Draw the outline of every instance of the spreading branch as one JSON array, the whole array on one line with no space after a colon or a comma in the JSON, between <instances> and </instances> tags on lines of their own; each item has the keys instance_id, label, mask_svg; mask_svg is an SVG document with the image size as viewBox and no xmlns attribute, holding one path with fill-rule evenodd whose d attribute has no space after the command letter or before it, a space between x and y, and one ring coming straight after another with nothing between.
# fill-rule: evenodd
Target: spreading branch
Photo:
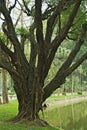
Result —
<instances>
[{"instance_id":1,"label":"spreading branch","mask_svg":"<svg viewBox=\"0 0 87 130\"><path fill-rule=\"evenodd\" d=\"M74 64L71 66L71 65L73 61L80 49L80 48L84 42L85 36L86 38L87 28L87 24L83 24L82 26L82 30L78 40L76 44L75 45L75 46L72 50L65 62L63 64L58 71L56 75L52 80L44 89L45 94L44 95L43 100L44 100L49 96L51 95L53 91L54 91L63 84L67 76L73 72L86 58L87 60L87 52ZM49 92L47 95L46 92Z\"/></svg>"},{"instance_id":2,"label":"spreading branch","mask_svg":"<svg viewBox=\"0 0 87 130\"><path fill-rule=\"evenodd\" d=\"M56 37L52 42L51 44L52 44L49 50L49 51L46 64L45 77L48 73L48 71L53 60L56 52L59 46L60 46L62 42L66 37L70 28L71 28L72 24L77 13L82 0L78 0L80 1L77 0L77 1L74 7L73 11L72 11L66 24L65 26L64 24L64 26L61 30L59 35L57 36Z\"/></svg>"}]
</instances>

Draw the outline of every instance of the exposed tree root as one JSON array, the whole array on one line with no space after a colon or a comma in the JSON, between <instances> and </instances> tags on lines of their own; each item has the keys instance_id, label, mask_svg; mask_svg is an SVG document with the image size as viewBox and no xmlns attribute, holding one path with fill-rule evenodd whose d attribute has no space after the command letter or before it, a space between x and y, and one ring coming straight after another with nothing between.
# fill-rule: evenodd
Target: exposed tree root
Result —
<instances>
[{"instance_id":1,"label":"exposed tree root","mask_svg":"<svg viewBox=\"0 0 87 130\"><path fill-rule=\"evenodd\" d=\"M47 122L39 118L38 118L34 120L30 120L27 118L21 118L20 120L19 116L17 116L7 121L14 123L23 123L27 125L28 126L40 126L45 127L49 125Z\"/></svg>"}]
</instances>

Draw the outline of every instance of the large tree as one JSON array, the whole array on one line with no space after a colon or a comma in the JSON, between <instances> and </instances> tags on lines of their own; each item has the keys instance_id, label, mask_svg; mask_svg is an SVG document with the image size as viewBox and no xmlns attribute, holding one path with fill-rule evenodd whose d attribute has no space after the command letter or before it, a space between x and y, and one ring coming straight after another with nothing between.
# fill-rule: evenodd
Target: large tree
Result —
<instances>
[{"instance_id":1,"label":"large tree","mask_svg":"<svg viewBox=\"0 0 87 130\"><path fill-rule=\"evenodd\" d=\"M87 27L87 26L86 22L83 23L79 25L79 31L75 31L76 26L75 26L77 21L78 22L80 18L79 18L78 14L79 10L84 13L84 9L82 9L82 7L86 1L80 0L62 0L56 1L52 3L52 0L51 2L46 0L36 0L31 5L30 1L26 0L22 0L22 4L20 0L15 0L13 5L6 4L6 0L0 0L0 9L2 21L2 30L8 41L8 45L4 39L0 38L0 67L5 69L8 71L12 78L14 83L14 89L16 93L18 101L18 114L14 119L15 121L19 121L23 119L26 120L30 120L39 119L38 113L42 106L42 103L58 88L65 82L66 77L74 71L87 57L87 52L82 55L78 60L73 63L73 61L80 50L81 46L84 44ZM69 38L69 40L74 40L73 48L68 56L68 57L60 67L56 73L56 74L52 80L45 86L44 82L49 72L52 63L56 53L58 49L61 45L65 43L66 38ZM21 41L19 38L16 32L16 26L17 24L14 24L14 16L15 18L18 16L12 15L11 16L11 12L16 9L14 8L19 8L19 5L23 13L27 13L27 17L32 17L33 21L31 25L29 25L29 29L27 26L27 33L24 33L23 29L22 27L22 32L20 32L21 37ZM25 53L24 45L26 45L27 44L31 45L28 51L30 51L29 54L28 59ZM77 37L73 38L70 36L74 36L74 32L78 33ZM42 7L45 5L45 8ZM44 22L45 28L43 25ZM57 31L55 31L56 29L57 27ZM55 34L53 33L56 32Z\"/></svg>"}]
</instances>

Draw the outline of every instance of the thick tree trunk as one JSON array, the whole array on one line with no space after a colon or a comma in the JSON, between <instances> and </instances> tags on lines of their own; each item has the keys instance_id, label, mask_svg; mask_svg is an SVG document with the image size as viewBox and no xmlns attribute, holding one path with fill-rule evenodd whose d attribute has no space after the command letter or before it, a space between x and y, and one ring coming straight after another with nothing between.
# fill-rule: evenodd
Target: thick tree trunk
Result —
<instances>
[{"instance_id":1,"label":"thick tree trunk","mask_svg":"<svg viewBox=\"0 0 87 130\"><path fill-rule=\"evenodd\" d=\"M26 82L25 80L22 80L22 81L17 78L18 77L13 77L14 84L14 88L17 95L18 103L18 114L15 118L11 119L15 122L22 121L22 120L25 121L23 120L27 121L31 121L39 119L39 118L38 114L40 109L41 109L42 105L43 94L43 90L41 86L41 82L40 84L38 78L35 78L33 81L35 82L31 85L33 86L29 86L30 83L27 78Z\"/></svg>"}]
</instances>

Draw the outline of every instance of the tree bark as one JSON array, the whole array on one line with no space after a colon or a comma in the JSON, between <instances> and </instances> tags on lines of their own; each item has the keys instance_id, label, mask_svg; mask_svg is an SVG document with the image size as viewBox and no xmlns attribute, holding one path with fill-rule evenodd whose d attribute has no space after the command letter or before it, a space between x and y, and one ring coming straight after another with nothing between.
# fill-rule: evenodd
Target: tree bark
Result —
<instances>
[{"instance_id":1,"label":"tree bark","mask_svg":"<svg viewBox=\"0 0 87 130\"><path fill-rule=\"evenodd\" d=\"M2 95L3 103L8 103L9 102L8 97L7 87L6 78L6 70L2 69Z\"/></svg>"},{"instance_id":2,"label":"tree bark","mask_svg":"<svg viewBox=\"0 0 87 130\"><path fill-rule=\"evenodd\" d=\"M31 121L34 120L39 119L39 114L38 116L39 111L42 106L43 89L41 85L43 84L39 82L39 77L36 75L32 80L34 81L30 83L31 79L30 78L25 81L25 79L26 75L24 73L24 77L22 79L15 76L14 75L13 73L12 76L14 84L14 88L17 96L18 102L18 115L13 119L12 119L14 122L22 120L26 120L27 122L27 120Z\"/></svg>"}]
</instances>

